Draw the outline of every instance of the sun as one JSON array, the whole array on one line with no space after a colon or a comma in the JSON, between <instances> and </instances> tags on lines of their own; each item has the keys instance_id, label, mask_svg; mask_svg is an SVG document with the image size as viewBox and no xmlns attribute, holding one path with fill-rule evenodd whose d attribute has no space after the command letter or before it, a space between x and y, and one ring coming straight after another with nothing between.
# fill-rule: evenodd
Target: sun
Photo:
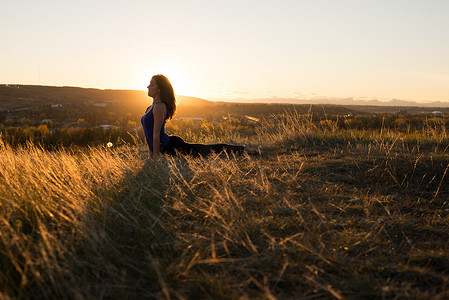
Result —
<instances>
[{"instance_id":1,"label":"sun","mask_svg":"<svg viewBox=\"0 0 449 300\"><path fill-rule=\"evenodd\" d=\"M162 74L166 76L170 81L172 85L176 95L189 95L192 91L192 90L189 86L188 80L189 80L187 77L183 76L182 72L180 71L174 70L176 71L167 71L160 74Z\"/></svg>"},{"instance_id":2,"label":"sun","mask_svg":"<svg viewBox=\"0 0 449 300\"><path fill-rule=\"evenodd\" d=\"M157 74L161 74L167 77L170 81L173 87L174 91L176 95L191 96L196 97L200 95L199 85L192 74L189 74L188 70L184 69L179 65L174 65L163 64L151 66L140 72L141 76L139 79L140 85L140 89L145 89L148 84L152 76Z\"/></svg>"}]
</instances>

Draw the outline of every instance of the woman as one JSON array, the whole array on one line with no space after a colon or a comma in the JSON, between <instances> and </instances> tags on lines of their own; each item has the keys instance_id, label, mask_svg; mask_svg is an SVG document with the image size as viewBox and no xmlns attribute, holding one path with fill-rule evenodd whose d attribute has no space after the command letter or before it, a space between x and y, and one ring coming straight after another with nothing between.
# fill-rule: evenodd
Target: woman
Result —
<instances>
[{"instance_id":1,"label":"woman","mask_svg":"<svg viewBox=\"0 0 449 300\"><path fill-rule=\"evenodd\" d=\"M255 154L259 151L252 146L239 146L223 144L206 145L202 144L193 144L187 143L181 138L177 136L168 136L165 130L165 121L172 118L176 109L176 102L173 88L168 78L160 74L153 76L148 87L148 94L153 100L152 106L148 107L144 115L141 120L145 135L148 144L150 157L154 158L158 158L161 153L172 155L180 154L203 155L207 155L213 152L218 153L222 151L241 153L246 152L250 154Z\"/></svg>"}]
</instances>

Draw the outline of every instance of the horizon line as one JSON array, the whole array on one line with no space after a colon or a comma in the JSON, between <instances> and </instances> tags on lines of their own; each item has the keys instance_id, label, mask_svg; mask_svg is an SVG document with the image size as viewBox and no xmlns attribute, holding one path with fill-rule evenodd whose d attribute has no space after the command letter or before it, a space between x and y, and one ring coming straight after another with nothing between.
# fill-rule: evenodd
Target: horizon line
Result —
<instances>
[{"instance_id":1,"label":"horizon line","mask_svg":"<svg viewBox=\"0 0 449 300\"><path fill-rule=\"evenodd\" d=\"M351 96L340 97L336 96L318 96L302 98L283 96L260 97L246 98L239 97L237 98L231 98L203 97L178 94L175 93L176 96L189 97L201 99L213 102L243 102L262 101L262 103L267 103L267 101L276 101L274 103L278 103L280 101L294 101L292 102L280 102L281 103L299 104L294 102L303 101L317 101L321 100L334 101L349 101L366 103L373 102L389 103L394 101L409 102L419 104L425 104L440 103L449 104L449 99L445 100L440 99L436 100L418 100L403 98L368 97L366 96L355 97ZM88 89L108 91L128 91L147 92L143 89L123 88L84 87L86 86L62 85L29 84L15 83L0 83L6 87L13 86L26 86L45 87L68 88L73 88ZM333 103L318 103L321 104L335 104Z\"/></svg>"}]
</instances>

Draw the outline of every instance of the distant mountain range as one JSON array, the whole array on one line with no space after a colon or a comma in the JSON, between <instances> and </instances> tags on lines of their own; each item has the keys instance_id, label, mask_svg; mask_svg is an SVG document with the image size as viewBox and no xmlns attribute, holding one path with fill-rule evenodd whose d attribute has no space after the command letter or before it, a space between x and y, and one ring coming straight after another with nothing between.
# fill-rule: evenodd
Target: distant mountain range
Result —
<instances>
[{"instance_id":1,"label":"distant mountain range","mask_svg":"<svg viewBox=\"0 0 449 300\"><path fill-rule=\"evenodd\" d=\"M431 107L435 108L440 107L449 108L449 102L438 101L428 102L418 102L407 100L393 99L389 101L372 100L368 100L348 98L326 98L321 98L306 99L286 98L270 98L248 99L241 99L225 100L230 102L257 103L279 103L302 104L326 104L339 105L362 106L383 106L406 107Z\"/></svg>"}]
</instances>

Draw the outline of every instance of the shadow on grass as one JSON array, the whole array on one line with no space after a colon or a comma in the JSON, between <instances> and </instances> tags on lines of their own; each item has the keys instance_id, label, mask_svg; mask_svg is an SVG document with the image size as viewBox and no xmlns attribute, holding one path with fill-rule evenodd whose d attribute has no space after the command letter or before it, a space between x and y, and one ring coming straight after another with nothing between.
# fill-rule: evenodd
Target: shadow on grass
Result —
<instances>
[{"instance_id":1,"label":"shadow on grass","mask_svg":"<svg viewBox=\"0 0 449 300\"><path fill-rule=\"evenodd\" d=\"M100 213L88 218L92 222L86 225L86 238L78 242L76 253L77 259L76 271L78 276L85 279L80 281L87 285L84 296L88 298L94 297L119 298L127 299L132 298L161 298L165 290L161 261L172 256L169 245L173 240L172 234L159 222L164 213L161 207L166 195L170 182L168 160L157 162L147 160L137 173L129 173L124 176L119 192L111 191L109 202L104 204Z\"/></svg>"}]
</instances>

